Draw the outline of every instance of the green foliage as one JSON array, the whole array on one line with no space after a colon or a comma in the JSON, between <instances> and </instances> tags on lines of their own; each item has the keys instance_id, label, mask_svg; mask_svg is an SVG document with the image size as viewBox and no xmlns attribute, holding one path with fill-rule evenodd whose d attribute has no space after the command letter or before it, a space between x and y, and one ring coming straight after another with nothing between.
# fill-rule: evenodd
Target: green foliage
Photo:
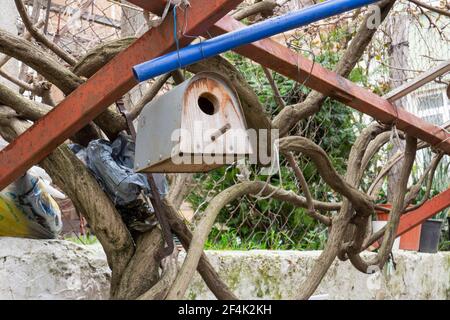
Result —
<instances>
[{"instance_id":1,"label":"green foliage","mask_svg":"<svg viewBox=\"0 0 450 320\"><path fill-rule=\"evenodd\" d=\"M65 237L64 240L65 240L76 243L82 245L90 245L98 243L98 239L93 235L81 235L79 236L75 236Z\"/></svg>"}]
</instances>

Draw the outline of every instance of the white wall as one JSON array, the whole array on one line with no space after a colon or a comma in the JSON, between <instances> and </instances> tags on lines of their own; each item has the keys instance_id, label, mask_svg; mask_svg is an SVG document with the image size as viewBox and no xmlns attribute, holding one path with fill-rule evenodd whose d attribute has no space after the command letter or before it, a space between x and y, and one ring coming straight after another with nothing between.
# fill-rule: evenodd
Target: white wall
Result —
<instances>
[{"instance_id":1,"label":"white wall","mask_svg":"<svg viewBox=\"0 0 450 320\"><path fill-rule=\"evenodd\" d=\"M17 34L17 28L16 23L18 15L14 2L15 1L2 1L0 13L0 29L5 30L11 33ZM17 61L12 59L1 69L12 75L17 76L19 68L19 65ZM17 87L1 77L0 77L0 82L8 86L13 89ZM0 53L0 58L4 57Z\"/></svg>"}]
</instances>

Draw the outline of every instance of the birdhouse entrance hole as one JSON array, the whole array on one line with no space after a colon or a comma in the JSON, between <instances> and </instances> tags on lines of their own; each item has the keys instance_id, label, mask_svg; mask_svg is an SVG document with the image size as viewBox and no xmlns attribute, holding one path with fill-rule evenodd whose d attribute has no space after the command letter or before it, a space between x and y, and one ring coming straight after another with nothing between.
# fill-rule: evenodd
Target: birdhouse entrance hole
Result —
<instances>
[{"instance_id":1,"label":"birdhouse entrance hole","mask_svg":"<svg viewBox=\"0 0 450 320\"><path fill-rule=\"evenodd\" d=\"M198 105L202 112L203 112L208 115L212 115L216 113L218 110L218 103L219 105L218 99L212 94L208 93L204 93L199 96L198 101Z\"/></svg>"}]
</instances>

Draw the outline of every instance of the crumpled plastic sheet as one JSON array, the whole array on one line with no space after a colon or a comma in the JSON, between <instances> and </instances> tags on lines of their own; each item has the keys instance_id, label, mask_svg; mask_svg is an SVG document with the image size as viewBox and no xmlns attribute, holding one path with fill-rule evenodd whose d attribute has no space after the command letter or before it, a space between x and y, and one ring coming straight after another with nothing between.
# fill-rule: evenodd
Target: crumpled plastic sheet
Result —
<instances>
[{"instance_id":1,"label":"crumpled plastic sheet","mask_svg":"<svg viewBox=\"0 0 450 320\"><path fill-rule=\"evenodd\" d=\"M122 133L112 143L106 140L99 139L91 141L86 149L76 145L69 145L80 160L84 162L93 173L97 179L116 205L120 206L124 206L136 200L142 192L149 194L151 190L147 180L146 175L133 172L134 157L135 155L135 145L130 136ZM167 193L168 187L164 174L154 175L156 185L161 196L164 197Z\"/></svg>"},{"instance_id":2,"label":"crumpled plastic sheet","mask_svg":"<svg viewBox=\"0 0 450 320\"><path fill-rule=\"evenodd\" d=\"M54 199L45 191L46 185L42 180L27 173L9 186L0 193L0 236L10 236L40 239L49 239L56 238L62 229L61 211Z\"/></svg>"},{"instance_id":3,"label":"crumpled plastic sheet","mask_svg":"<svg viewBox=\"0 0 450 320\"><path fill-rule=\"evenodd\" d=\"M43 239L49 239L56 238L62 229L61 210L51 195L64 199L65 195L51 186L51 179L43 169L38 167L33 167L25 174L0 192L0 236L22 237L26 238ZM0 140L0 149L6 146L6 142Z\"/></svg>"}]
</instances>

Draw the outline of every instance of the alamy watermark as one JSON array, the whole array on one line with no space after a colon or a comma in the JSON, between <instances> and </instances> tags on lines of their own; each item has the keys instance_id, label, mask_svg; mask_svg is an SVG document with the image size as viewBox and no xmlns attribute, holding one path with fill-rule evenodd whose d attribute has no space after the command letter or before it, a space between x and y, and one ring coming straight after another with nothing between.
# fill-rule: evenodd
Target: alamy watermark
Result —
<instances>
[{"instance_id":1,"label":"alamy watermark","mask_svg":"<svg viewBox=\"0 0 450 320\"><path fill-rule=\"evenodd\" d=\"M381 10L379 6L375 5L372 5L368 7L368 18L366 22L366 27L371 30L373 29L377 29L380 25L382 21L381 16Z\"/></svg>"},{"instance_id":2,"label":"alamy watermark","mask_svg":"<svg viewBox=\"0 0 450 320\"><path fill-rule=\"evenodd\" d=\"M276 169L278 158L278 151L279 129L236 129L226 125L219 129L205 128L204 121L194 121L191 129L178 129L171 133L171 141L176 143L172 149L171 156L172 162L177 165L185 164L204 164L209 165L216 164L221 165L234 163L238 159L246 157L249 164L258 164L270 168ZM265 169L266 174L270 174L272 169Z\"/></svg>"}]
</instances>

